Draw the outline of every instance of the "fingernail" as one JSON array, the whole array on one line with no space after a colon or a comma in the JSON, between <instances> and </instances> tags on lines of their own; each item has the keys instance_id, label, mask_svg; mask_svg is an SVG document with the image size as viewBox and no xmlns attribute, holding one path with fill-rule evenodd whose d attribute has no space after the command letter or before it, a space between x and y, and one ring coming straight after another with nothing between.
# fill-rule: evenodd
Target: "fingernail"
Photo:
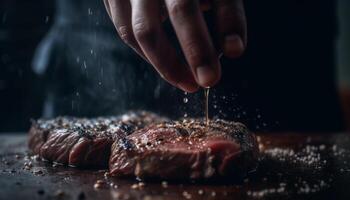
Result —
<instances>
[{"instance_id":1,"label":"fingernail","mask_svg":"<svg viewBox=\"0 0 350 200\"><path fill-rule=\"evenodd\" d=\"M196 68L196 73L198 84L202 86L203 87L209 87L213 85L217 80L217 75L213 68L208 66L200 66Z\"/></svg>"},{"instance_id":2,"label":"fingernail","mask_svg":"<svg viewBox=\"0 0 350 200\"><path fill-rule=\"evenodd\" d=\"M240 36L236 34L232 34L234 35L229 35L225 37L224 44L224 54L229 57L233 57L234 58L239 56L243 53L244 49L244 45L242 40Z\"/></svg>"}]
</instances>

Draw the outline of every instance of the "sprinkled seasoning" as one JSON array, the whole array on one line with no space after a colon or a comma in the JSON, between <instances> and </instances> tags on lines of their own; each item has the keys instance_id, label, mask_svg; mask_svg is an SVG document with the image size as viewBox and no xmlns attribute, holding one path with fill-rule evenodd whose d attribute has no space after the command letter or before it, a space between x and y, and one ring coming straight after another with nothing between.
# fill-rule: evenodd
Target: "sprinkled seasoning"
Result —
<instances>
[{"instance_id":1,"label":"sprinkled seasoning","mask_svg":"<svg viewBox=\"0 0 350 200\"><path fill-rule=\"evenodd\" d=\"M258 182L263 182L266 187L254 190L248 190L246 194L251 198L259 199L273 197L289 196L314 194L327 189L333 184L333 177L338 176L345 172L345 168L349 170L350 166L345 163L349 158L350 152L336 145L327 146L326 144L311 145L309 144L299 148L300 149L282 148L267 148L262 151L262 157L260 165L260 172L266 174L259 179ZM328 165L328 158L337 163L341 162L341 165ZM327 179L325 176L327 173Z\"/></svg>"}]
</instances>

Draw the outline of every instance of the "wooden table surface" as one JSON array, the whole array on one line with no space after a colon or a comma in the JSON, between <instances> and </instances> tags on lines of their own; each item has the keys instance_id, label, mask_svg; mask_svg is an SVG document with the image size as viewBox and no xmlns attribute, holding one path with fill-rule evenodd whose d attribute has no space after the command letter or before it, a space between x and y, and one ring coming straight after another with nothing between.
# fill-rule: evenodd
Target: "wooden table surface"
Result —
<instances>
[{"instance_id":1,"label":"wooden table surface","mask_svg":"<svg viewBox=\"0 0 350 200\"><path fill-rule=\"evenodd\" d=\"M81 170L65 166L56 166L50 163L39 160L29 154L26 145L27 136L23 134L0 134L0 199L75 199L79 200L88 199L198 199L350 199L350 134L326 134L276 133L274 134L259 134L261 157L258 169L241 183L225 182L206 182L186 183L157 181L141 183L134 179L120 179L104 176L107 170ZM98 180L102 180L99 188L93 187Z\"/></svg>"}]
</instances>

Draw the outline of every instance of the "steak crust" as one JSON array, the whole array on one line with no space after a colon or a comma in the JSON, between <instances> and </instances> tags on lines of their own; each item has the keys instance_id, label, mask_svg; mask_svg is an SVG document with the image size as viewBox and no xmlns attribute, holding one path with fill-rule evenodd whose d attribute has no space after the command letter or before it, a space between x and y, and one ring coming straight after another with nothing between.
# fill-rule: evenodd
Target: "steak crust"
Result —
<instances>
[{"instance_id":1,"label":"steak crust","mask_svg":"<svg viewBox=\"0 0 350 200\"><path fill-rule=\"evenodd\" d=\"M137 112L130 112L118 117L103 117L91 119L66 117L60 117L50 120L40 120L34 121L29 132L29 139L28 146L34 153L46 160L72 166L88 168L107 168L111 150L111 146L114 141L125 137L129 134L149 124L161 121L165 119L151 113L143 111Z\"/></svg>"},{"instance_id":2,"label":"steak crust","mask_svg":"<svg viewBox=\"0 0 350 200\"><path fill-rule=\"evenodd\" d=\"M103 117L91 119L66 117L60 117L50 120L40 120L34 121L29 132L29 148L45 160L83 168L109 168L111 176L118 176L137 177L141 179L157 179L180 180L221 178L240 179L244 177L251 171L256 170L258 159L258 146L255 136L243 124L216 119L211 121L208 126L200 119L185 119L178 121L171 121L148 112L141 111L139 112L131 112L115 117Z\"/></svg>"},{"instance_id":3,"label":"steak crust","mask_svg":"<svg viewBox=\"0 0 350 200\"><path fill-rule=\"evenodd\" d=\"M110 172L113 176L135 176L141 179L149 179L149 178L178 180L181 179L203 179L228 177L243 178L251 171L256 169L258 158L258 145L255 137L243 124L221 120L217 120L211 121L210 125L206 126L202 120L186 119L181 121L161 123L143 128L123 138L117 139L112 146L112 151L109 164Z\"/></svg>"}]
</instances>

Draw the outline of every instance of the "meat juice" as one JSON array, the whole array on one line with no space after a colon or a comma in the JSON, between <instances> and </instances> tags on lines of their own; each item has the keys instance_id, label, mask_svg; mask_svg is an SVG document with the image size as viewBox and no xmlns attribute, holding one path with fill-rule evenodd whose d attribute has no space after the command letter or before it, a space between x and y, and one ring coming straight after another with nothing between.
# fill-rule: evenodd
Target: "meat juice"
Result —
<instances>
[{"instance_id":1,"label":"meat juice","mask_svg":"<svg viewBox=\"0 0 350 200\"><path fill-rule=\"evenodd\" d=\"M205 89L204 87L205 102L205 120L207 127L209 124L209 111L208 107L209 101L209 95L210 87L206 87Z\"/></svg>"}]
</instances>

